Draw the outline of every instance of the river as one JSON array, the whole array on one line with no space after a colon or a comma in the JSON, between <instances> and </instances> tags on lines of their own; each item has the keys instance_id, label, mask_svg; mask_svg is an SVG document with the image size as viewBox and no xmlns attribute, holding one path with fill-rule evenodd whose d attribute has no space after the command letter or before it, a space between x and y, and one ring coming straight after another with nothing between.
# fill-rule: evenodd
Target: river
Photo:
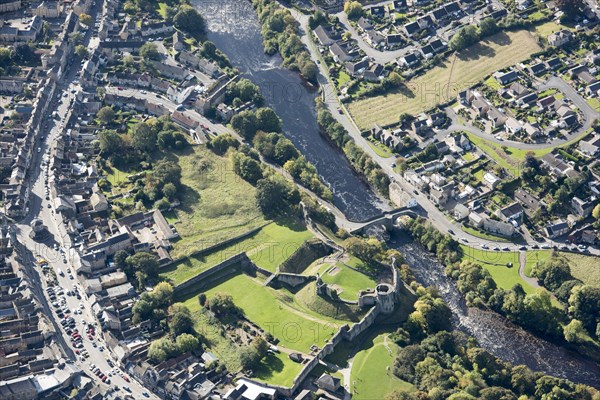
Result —
<instances>
[{"instance_id":1,"label":"river","mask_svg":"<svg viewBox=\"0 0 600 400\"><path fill-rule=\"evenodd\" d=\"M523 364L535 371L540 371L555 376L569 379L577 383L582 383L600 388L600 366L576 353L535 336L496 313L475 308L467 307L463 297L452 280L445 275L444 267L436 258L405 234L394 231L388 245L401 251L419 283L438 288L441 295L453 312L455 327L474 337L481 347L500 358L516 365Z\"/></svg>"},{"instance_id":2,"label":"river","mask_svg":"<svg viewBox=\"0 0 600 400\"><path fill-rule=\"evenodd\" d=\"M260 87L268 105L282 118L283 132L317 169L319 175L333 193L333 202L346 216L350 220L357 221L366 220L379 214L385 206L369 187L354 171L342 153L328 142L319 132L316 120L315 100L317 93L313 90L308 90L303 84L298 74L280 67L281 60L279 56L270 57L265 54L258 19L250 2L241 0L192 0L192 4L204 15L207 22L207 37L228 56L233 65L239 69L242 74Z\"/></svg>"},{"instance_id":3,"label":"river","mask_svg":"<svg viewBox=\"0 0 600 400\"><path fill-rule=\"evenodd\" d=\"M314 102L316 94L306 89L297 74L281 68L279 58L266 56L263 51L260 27L255 13L250 3L244 0L192 0L193 5L206 17L208 28L207 35L230 59L233 64L247 77L261 87L267 102L283 120L284 133L316 167L320 175L333 192L335 205L350 219L358 221L365 220L380 213L382 205L370 188L356 175L342 154L328 143L318 132ZM515 364L524 364L533 370L568 379L600 388L600 367L577 354L539 338L511 323L497 314L467 307L462 297L451 280L445 276L443 266L433 257L416 244L406 241L406 237L393 234L389 244L403 252L420 283L438 288L443 298L453 311L456 327L475 337L482 347L498 357Z\"/></svg>"}]
</instances>

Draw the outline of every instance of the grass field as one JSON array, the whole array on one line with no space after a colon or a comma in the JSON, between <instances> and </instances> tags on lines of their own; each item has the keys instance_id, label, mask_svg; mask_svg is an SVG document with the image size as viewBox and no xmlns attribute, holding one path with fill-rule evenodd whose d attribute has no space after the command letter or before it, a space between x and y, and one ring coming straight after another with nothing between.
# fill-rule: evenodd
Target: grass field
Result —
<instances>
[{"instance_id":1,"label":"grass field","mask_svg":"<svg viewBox=\"0 0 600 400\"><path fill-rule=\"evenodd\" d=\"M413 385L396 377L392 371L393 360L400 348L394 342L389 339L387 334L380 334L373 339L365 341L360 351L355 355L352 366L351 373L351 391L353 399L383 399L390 393L395 390L414 391Z\"/></svg>"},{"instance_id":2,"label":"grass field","mask_svg":"<svg viewBox=\"0 0 600 400\"><path fill-rule=\"evenodd\" d=\"M362 129L370 129L375 124L384 125L397 122L399 114L408 113L415 115L431 108L437 104L445 102L455 97L458 92L476 84L489 74L528 58L531 54L540 50L533 36L529 31L522 30L514 32L500 33L490 37L473 46L460 52L456 58L452 57L443 64L408 82L405 90L390 94L370 98L353 102L349 105L349 109L358 126Z\"/></svg>"},{"instance_id":3,"label":"grass field","mask_svg":"<svg viewBox=\"0 0 600 400\"><path fill-rule=\"evenodd\" d=\"M343 299L353 301L357 300L359 291L369 288L375 288L377 282L373 278L351 268L341 262L335 263L319 263L317 262L305 270L305 275L313 275L318 273L324 282L338 289L339 296ZM351 266L357 265L356 262L361 263L355 259L350 261Z\"/></svg>"},{"instance_id":4,"label":"grass field","mask_svg":"<svg viewBox=\"0 0 600 400\"><path fill-rule=\"evenodd\" d=\"M180 222L176 227L182 239L174 243L174 248L171 254L175 258L190 254L200 249L239 235L264 224L265 220L255 201L256 189L251 185L237 176L234 172L230 158L217 156L203 146L194 146L176 158L182 170L182 182L183 190L180 196L182 205L177 210Z\"/></svg>"},{"instance_id":5,"label":"grass field","mask_svg":"<svg viewBox=\"0 0 600 400\"><path fill-rule=\"evenodd\" d=\"M269 354L262 361L259 367L253 369L253 374L252 378L274 385L279 385L288 387L292 386L294 379L302 369L303 365L290 360L287 354L283 353L276 353L274 354Z\"/></svg>"},{"instance_id":6,"label":"grass field","mask_svg":"<svg viewBox=\"0 0 600 400\"><path fill-rule=\"evenodd\" d=\"M569 28L565 26L552 21L550 21L536 26L535 29L536 33L543 37L546 37L552 33L557 32L562 29L567 29Z\"/></svg>"},{"instance_id":7,"label":"grass field","mask_svg":"<svg viewBox=\"0 0 600 400\"><path fill-rule=\"evenodd\" d=\"M281 346L291 349L307 353L312 344L322 345L327 342L345 321L336 321L331 318L323 317L309 310L301 309L294 304L294 296L289 292L283 289L277 290L264 286L260 280L252 278L244 274L240 274L219 283L205 292L209 299L217 292L229 293L233 298L234 302L243 312L247 318L280 340ZM192 312L199 311L200 307L197 296L193 294L185 302Z\"/></svg>"},{"instance_id":8,"label":"grass field","mask_svg":"<svg viewBox=\"0 0 600 400\"><path fill-rule=\"evenodd\" d=\"M565 252L561 252L560 255L568 259L572 275L586 284L597 286L600 286L600 258L591 256L569 253Z\"/></svg>"},{"instance_id":9,"label":"grass field","mask_svg":"<svg viewBox=\"0 0 600 400\"><path fill-rule=\"evenodd\" d=\"M517 283L521 284L526 293L534 293L536 289L521 278L518 271L520 265L518 252L488 251L482 249L478 249L463 245L461 245L463 252L463 260L468 260L476 262L489 271L497 286L503 289L509 290ZM508 262L512 263L512 267L507 267Z\"/></svg>"},{"instance_id":10,"label":"grass field","mask_svg":"<svg viewBox=\"0 0 600 400\"><path fill-rule=\"evenodd\" d=\"M257 265L275 273L276 268L307 240L313 237L312 233L301 226L283 225L274 222L267 225L255 234L240 241L214 251L206 255L189 257L181 262L162 270L160 276L165 279L171 280L174 284L178 284L219 263L241 252L245 251L250 259Z\"/></svg>"}]
</instances>

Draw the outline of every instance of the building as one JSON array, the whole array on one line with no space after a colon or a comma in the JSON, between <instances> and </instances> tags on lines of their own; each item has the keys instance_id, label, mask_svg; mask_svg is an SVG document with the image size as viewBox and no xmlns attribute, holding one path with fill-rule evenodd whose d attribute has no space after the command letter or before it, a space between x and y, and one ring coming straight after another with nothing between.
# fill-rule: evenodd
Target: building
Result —
<instances>
[{"instance_id":1,"label":"building","mask_svg":"<svg viewBox=\"0 0 600 400\"><path fill-rule=\"evenodd\" d=\"M496 80L503 86L508 84L509 83L513 82L519 78L519 74L515 71L511 70L507 72L497 72L493 75Z\"/></svg>"},{"instance_id":2,"label":"building","mask_svg":"<svg viewBox=\"0 0 600 400\"><path fill-rule=\"evenodd\" d=\"M496 210L496 215L503 220L507 222L515 221L516 225L520 225L522 222L524 211L523 207L520 203L516 202L501 209Z\"/></svg>"},{"instance_id":3,"label":"building","mask_svg":"<svg viewBox=\"0 0 600 400\"><path fill-rule=\"evenodd\" d=\"M487 186L491 189L494 190L498 185L501 181L501 179L491 172L486 172L483 177L483 184Z\"/></svg>"},{"instance_id":4,"label":"building","mask_svg":"<svg viewBox=\"0 0 600 400\"><path fill-rule=\"evenodd\" d=\"M569 43L572 37L572 33L568 30L564 29L557 32L550 34L547 39L548 40L548 44L555 47L559 47Z\"/></svg>"},{"instance_id":5,"label":"building","mask_svg":"<svg viewBox=\"0 0 600 400\"><path fill-rule=\"evenodd\" d=\"M595 199L589 198L591 199L583 200L576 196L574 196L571 201L571 207L575 214L580 217L585 218L591 215L592 212L595 205Z\"/></svg>"},{"instance_id":6,"label":"building","mask_svg":"<svg viewBox=\"0 0 600 400\"><path fill-rule=\"evenodd\" d=\"M341 386L341 380L338 378L325 373L323 373L316 382L316 385L320 388L324 390L332 392L336 392Z\"/></svg>"},{"instance_id":7,"label":"building","mask_svg":"<svg viewBox=\"0 0 600 400\"><path fill-rule=\"evenodd\" d=\"M588 140L580 140L578 147L579 152L586 156L593 157L599 154L600 150L600 134L596 134Z\"/></svg>"},{"instance_id":8,"label":"building","mask_svg":"<svg viewBox=\"0 0 600 400\"><path fill-rule=\"evenodd\" d=\"M1 13L16 11L20 9L22 5L21 0L0 0L0 12L3 12Z\"/></svg>"},{"instance_id":9,"label":"building","mask_svg":"<svg viewBox=\"0 0 600 400\"><path fill-rule=\"evenodd\" d=\"M465 206L463 204L457 203L454 208L453 212L454 218L459 221L460 221L468 217L470 213L470 210Z\"/></svg>"},{"instance_id":10,"label":"building","mask_svg":"<svg viewBox=\"0 0 600 400\"><path fill-rule=\"evenodd\" d=\"M324 27L323 25L319 25L318 27L314 29L314 33L317 39L322 46L329 46L338 41L342 39L338 32L334 31L333 29Z\"/></svg>"},{"instance_id":11,"label":"building","mask_svg":"<svg viewBox=\"0 0 600 400\"><path fill-rule=\"evenodd\" d=\"M484 218L483 223L483 229L491 233L508 238L515 234L515 226L510 223L499 221L494 220L490 218Z\"/></svg>"},{"instance_id":12,"label":"building","mask_svg":"<svg viewBox=\"0 0 600 400\"><path fill-rule=\"evenodd\" d=\"M35 15L44 18L58 18L61 13L61 7L59 1L43 1L34 11Z\"/></svg>"},{"instance_id":13,"label":"building","mask_svg":"<svg viewBox=\"0 0 600 400\"><path fill-rule=\"evenodd\" d=\"M520 188L515 191L515 200L519 202L523 206L525 214L531 219L539 209L546 206L545 205L526 191Z\"/></svg>"},{"instance_id":14,"label":"building","mask_svg":"<svg viewBox=\"0 0 600 400\"><path fill-rule=\"evenodd\" d=\"M559 219L548 224L545 228L546 236L553 239L566 234L569 230L569 226L567 222L563 220Z\"/></svg>"}]
</instances>

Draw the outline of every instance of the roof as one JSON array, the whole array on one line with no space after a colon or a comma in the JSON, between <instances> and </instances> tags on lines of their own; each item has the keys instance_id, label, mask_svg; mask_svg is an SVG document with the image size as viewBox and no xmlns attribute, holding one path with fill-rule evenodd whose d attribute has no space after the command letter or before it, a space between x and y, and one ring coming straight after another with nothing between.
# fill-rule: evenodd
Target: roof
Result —
<instances>
[{"instance_id":1,"label":"roof","mask_svg":"<svg viewBox=\"0 0 600 400\"><path fill-rule=\"evenodd\" d=\"M404 28L407 32L409 34L415 33L421 29L418 23L416 22L412 22L404 25Z\"/></svg>"}]
</instances>

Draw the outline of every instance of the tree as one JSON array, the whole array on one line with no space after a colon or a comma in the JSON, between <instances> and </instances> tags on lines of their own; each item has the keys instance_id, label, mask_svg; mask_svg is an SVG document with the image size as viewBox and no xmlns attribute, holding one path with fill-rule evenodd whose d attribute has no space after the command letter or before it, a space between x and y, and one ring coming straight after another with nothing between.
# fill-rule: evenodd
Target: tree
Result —
<instances>
[{"instance_id":1,"label":"tree","mask_svg":"<svg viewBox=\"0 0 600 400\"><path fill-rule=\"evenodd\" d=\"M155 363L159 363L176 356L179 353L178 350L177 344L168 337L163 337L152 342L148 350L148 356L151 361Z\"/></svg>"},{"instance_id":2,"label":"tree","mask_svg":"<svg viewBox=\"0 0 600 400\"><path fill-rule=\"evenodd\" d=\"M105 124L109 124L113 122L116 116L116 114L113 109L109 106L105 106L98 111L96 116L101 122Z\"/></svg>"},{"instance_id":3,"label":"tree","mask_svg":"<svg viewBox=\"0 0 600 400\"><path fill-rule=\"evenodd\" d=\"M207 304L210 311L219 317L231 314L237 312L237 308L234 303L231 295L224 293L219 292L209 299Z\"/></svg>"},{"instance_id":4,"label":"tree","mask_svg":"<svg viewBox=\"0 0 600 400\"><path fill-rule=\"evenodd\" d=\"M300 195L297 189L290 183L279 177L271 177L262 179L257 182L257 189L256 198L258 206L265 215L273 216L287 212L291 206L299 204L300 199Z\"/></svg>"},{"instance_id":5,"label":"tree","mask_svg":"<svg viewBox=\"0 0 600 400\"><path fill-rule=\"evenodd\" d=\"M149 253L143 252L139 252L131 256L127 257L126 261L126 265L125 272L129 277L133 277L138 272L142 272L149 278L155 278L158 274L158 270L159 264L155 256Z\"/></svg>"},{"instance_id":6,"label":"tree","mask_svg":"<svg viewBox=\"0 0 600 400\"><path fill-rule=\"evenodd\" d=\"M451 39L449 43L450 49L457 51L461 50L477 42L479 38L476 28L472 25L467 25L457 32Z\"/></svg>"},{"instance_id":7,"label":"tree","mask_svg":"<svg viewBox=\"0 0 600 400\"><path fill-rule=\"evenodd\" d=\"M159 61L161 57L157 47L154 43L148 42L143 44L140 48L139 53L143 60L152 60Z\"/></svg>"},{"instance_id":8,"label":"tree","mask_svg":"<svg viewBox=\"0 0 600 400\"><path fill-rule=\"evenodd\" d=\"M207 40L202 45L201 50L201 54L206 57L211 58L215 56L217 51L217 49L216 45L212 42Z\"/></svg>"},{"instance_id":9,"label":"tree","mask_svg":"<svg viewBox=\"0 0 600 400\"><path fill-rule=\"evenodd\" d=\"M175 162L164 158L157 161L154 166L152 172L152 176L156 179L163 185L170 183L174 184L175 186L179 186L181 181L181 167Z\"/></svg>"},{"instance_id":10,"label":"tree","mask_svg":"<svg viewBox=\"0 0 600 400\"><path fill-rule=\"evenodd\" d=\"M87 48L83 45L80 44L76 46L74 51L77 56L84 58L88 56L88 52Z\"/></svg>"},{"instance_id":11,"label":"tree","mask_svg":"<svg viewBox=\"0 0 600 400\"><path fill-rule=\"evenodd\" d=\"M583 285L573 288L571 297L569 299L570 311L575 319L580 320L588 332L595 332L598 323L600 323L600 287L596 287L587 285Z\"/></svg>"},{"instance_id":12,"label":"tree","mask_svg":"<svg viewBox=\"0 0 600 400\"><path fill-rule=\"evenodd\" d=\"M344 4L344 11L347 15L349 19L354 20L359 19L363 14L363 9L361 4L357 1L349 1Z\"/></svg>"},{"instance_id":13,"label":"tree","mask_svg":"<svg viewBox=\"0 0 600 400\"><path fill-rule=\"evenodd\" d=\"M557 0L555 5L569 17L567 18L572 18L578 15L581 9L585 6L585 2L582 0Z\"/></svg>"},{"instance_id":14,"label":"tree","mask_svg":"<svg viewBox=\"0 0 600 400\"><path fill-rule=\"evenodd\" d=\"M310 82L315 83L317 82L318 73L319 71L318 67L313 61L309 60L301 65L300 69L300 73L306 80Z\"/></svg>"},{"instance_id":15,"label":"tree","mask_svg":"<svg viewBox=\"0 0 600 400\"><path fill-rule=\"evenodd\" d=\"M234 130L245 138L251 140L255 134L258 128L258 120L256 115L253 111L249 110L245 110L235 115L231 120L231 124Z\"/></svg>"},{"instance_id":16,"label":"tree","mask_svg":"<svg viewBox=\"0 0 600 400\"><path fill-rule=\"evenodd\" d=\"M93 24L93 18L89 15L85 13L81 13L79 16L79 21L80 23L89 27Z\"/></svg>"},{"instance_id":17,"label":"tree","mask_svg":"<svg viewBox=\"0 0 600 400\"><path fill-rule=\"evenodd\" d=\"M397 88L401 86L402 84L402 80L401 76L397 73L392 71L386 79L386 82L387 80L389 86L393 88Z\"/></svg>"},{"instance_id":18,"label":"tree","mask_svg":"<svg viewBox=\"0 0 600 400\"><path fill-rule=\"evenodd\" d=\"M280 119L271 108L264 107L260 108L256 111L257 124L258 123L257 129L267 132L281 132L281 121Z\"/></svg>"},{"instance_id":19,"label":"tree","mask_svg":"<svg viewBox=\"0 0 600 400\"><path fill-rule=\"evenodd\" d=\"M542 285L552 291L555 291L565 282L572 279L570 268L566 259L554 257L544 262L541 262L534 266L533 271L533 275L536 276Z\"/></svg>"},{"instance_id":20,"label":"tree","mask_svg":"<svg viewBox=\"0 0 600 400\"><path fill-rule=\"evenodd\" d=\"M132 131L132 146L137 150L143 153L149 154L155 150L157 145L157 134L148 124L144 122L140 122L133 126Z\"/></svg>"},{"instance_id":21,"label":"tree","mask_svg":"<svg viewBox=\"0 0 600 400\"><path fill-rule=\"evenodd\" d=\"M596 220L600 220L600 203L593 208L592 215Z\"/></svg>"},{"instance_id":22,"label":"tree","mask_svg":"<svg viewBox=\"0 0 600 400\"><path fill-rule=\"evenodd\" d=\"M177 192L177 188L174 183L170 182L168 182L163 186L162 191L163 195L170 201L174 200L175 197Z\"/></svg>"},{"instance_id":23,"label":"tree","mask_svg":"<svg viewBox=\"0 0 600 400\"><path fill-rule=\"evenodd\" d=\"M277 142L274 148L274 158L276 162L280 165L285 164L288 160L296 158L299 156L299 152L294 145L289 139L285 138L280 138Z\"/></svg>"},{"instance_id":24,"label":"tree","mask_svg":"<svg viewBox=\"0 0 600 400\"><path fill-rule=\"evenodd\" d=\"M169 309L169 313L170 317L169 322L169 329L172 334L176 335L180 335L184 333L189 333L193 331L193 327L194 323L190 311L186 306L181 303L174 303Z\"/></svg>"},{"instance_id":25,"label":"tree","mask_svg":"<svg viewBox=\"0 0 600 400\"><path fill-rule=\"evenodd\" d=\"M193 36L203 33L205 29L205 23L203 17L192 7L185 4L180 6L178 11L173 18L173 23L176 28L185 32Z\"/></svg>"},{"instance_id":26,"label":"tree","mask_svg":"<svg viewBox=\"0 0 600 400\"><path fill-rule=\"evenodd\" d=\"M216 154L221 155L227 152L230 147L237 148L239 147L239 141L230 134L226 133L227 134L221 134L210 140L209 146Z\"/></svg>"},{"instance_id":27,"label":"tree","mask_svg":"<svg viewBox=\"0 0 600 400\"><path fill-rule=\"evenodd\" d=\"M251 183L254 184L263 177L262 168L259 162L252 158L242 153L236 153L233 158L233 162L234 170L238 176Z\"/></svg>"},{"instance_id":28,"label":"tree","mask_svg":"<svg viewBox=\"0 0 600 400\"><path fill-rule=\"evenodd\" d=\"M181 354L199 349L200 344L199 340L193 335L187 333L183 333L176 337L176 345L178 350Z\"/></svg>"},{"instance_id":29,"label":"tree","mask_svg":"<svg viewBox=\"0 0 600 400\"><path fill-rule=\"evenodd\" d=\"M498 27L495 19L490 17L488 17L480 21L479 27L480 37L486 37L491 35L497 32L498 31Z\"/></svg>"},{"instance_id":30,"label":"tree","mask_svg":"<svg viewBox=\"0 0 600 400\"><path fill-rule=\"evenodd\" d=\"M207 297L205 293L200 293L198 296L198 300L201 307L204 307L206 305Z\"/></svg>"},{"instance_id":31,"label":"tree","mask_svg":"<svg viewBox=\"0 0 600 400\"><path fill-rule=\"evenodd\" d=\"M103 154L110 156L117 153L122 151L125 147L125 142L120 134L115 131L111 130L104 130L99 133L99 139L100 149Z\"/></svg>"},{"instance_id":32,"label":"tree","mask_svg":"<svg viewBox=\"0 0 600 400\"><path fill-rule=\"evenodd\" d=\"M586 337L586 333L582 323L578 319L573 319L568 325L564 326L563 331L565 339L569 342L573 343L577 343L585 341Z\"/></svg>"}]
</instances>

